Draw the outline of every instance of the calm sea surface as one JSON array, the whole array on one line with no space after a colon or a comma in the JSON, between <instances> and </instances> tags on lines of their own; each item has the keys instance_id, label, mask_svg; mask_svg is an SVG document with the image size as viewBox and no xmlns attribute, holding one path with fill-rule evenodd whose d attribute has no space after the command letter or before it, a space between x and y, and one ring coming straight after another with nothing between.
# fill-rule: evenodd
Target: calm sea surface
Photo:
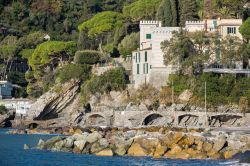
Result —
<instances>
[{"instance_id":1,"label":"calm sea surface","mask_svg":"<svg viewBox=\"0 0 250 166\"><path fill-rule=\"evenodd\" d=\"M90 166L94 165L101 166L134 166L159 166L164 165L183 166L200 166L198 165L207 166L213 166L220 165L218 166L229 165L240 165L237 160L223 161L201 160L186 160L188 161L180 160L174 160L160 159L158 160L150 158L145 158L123 157L98 157L90 155L81 155L68 153L64 153L44 151L37 150L33 149L29 150L23 150L23 146L26 142L31 148L35 146L40 138L45 140L53 136L50 135L9 135L4 133L8 130L0 130L0 166Z\"/></svg>"}]
</instances>

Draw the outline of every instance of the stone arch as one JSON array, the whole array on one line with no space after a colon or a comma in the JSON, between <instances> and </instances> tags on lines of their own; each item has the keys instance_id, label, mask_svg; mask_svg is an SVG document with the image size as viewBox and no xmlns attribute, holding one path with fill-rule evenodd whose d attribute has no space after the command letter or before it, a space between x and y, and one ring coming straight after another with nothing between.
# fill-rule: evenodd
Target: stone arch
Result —
<instances>
[{"instance_id":1,"label":"stone arch","mask_svg":"<svg viewBox=\"0 0 250 166\"><path fill-rule=\"evenodd\" d=\"M29 122L28 127L29 129L33 129L38 128L39 124L34 122L30 123Z\"/></svg>"},{"instance_id":2,"label":"stone arch","mask_svg":"<svg viewBox=\"0 0 250 166\"><path fill-rule=\"evenodd\" d=\"M224 125L227 126L237 126L241 125L243 117L238 115L233 115L222 114L218 115L215 115L210 117L209 120L209 125L213 127L220 127Z\"/></svg>"},{"instance_id":3,"label":"stone arch","mask_svg":"<svg viewBox=\"0 0 250 166\"><path fill-rule=\"evenodd\" d=\"M180 115L178 118L178 125L183 126L198 126L199 124L199 116L191 114L182 114L184 115Z\"/></svg>"},{"instance_id":4,"label":"stone arch","mask_svg":"<svg viewBox=\"0 0 250 166\"><path fill-rule=\"evenodd\" d=\"M104 115L103 115L99 113L95 113L93 114L92 114L86 117L85 124L91 126L107 126L108 124L107 120Z\"/></svg>"},{"instance_id":5,"label":"stone arch","mask_svg":"<svg viewBox=\"0 0 250 166\"><path fill-rule=\"evenodd\" d=\"M168 126L172 124L173 124L174 120L174 118L169 116L168 117L161 115L163 114L156 113L153 113L146 115L143 119L141 123L141 125L148 126Z\"/></svg>"}]
</instances>

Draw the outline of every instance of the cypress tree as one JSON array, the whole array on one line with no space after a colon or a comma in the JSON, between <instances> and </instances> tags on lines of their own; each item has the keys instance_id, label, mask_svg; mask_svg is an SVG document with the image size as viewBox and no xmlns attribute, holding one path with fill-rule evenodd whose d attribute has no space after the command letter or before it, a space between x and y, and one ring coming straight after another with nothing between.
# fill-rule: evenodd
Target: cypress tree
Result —
<instances>
[{"instance_id":1,"label":"cypress tree","mask_svg":"<svg viewBox=\"0 0 250 166\"><path fill-rule=\"evenodd\" d=\"M177 26L178 24L178 17L177 19L178 14L177 9L177 5L176 0L162 0L162 1L159 8L158 9L157 14L157 18L162 21L163 26Z\"/></svg>"},{"instance_id":2,"label":"cypress tree","mask_svg":"<svg viewBox=\"0 0 250 166\"><path fill-rule=\"evenodd\" d=\"M185 26L185 21L191 20L189 21L194 21L199 19L198 14L198 6L196 1L194 0L181 0L180 3L180 24L181 26Z\"/></svg>"}]
</instances>

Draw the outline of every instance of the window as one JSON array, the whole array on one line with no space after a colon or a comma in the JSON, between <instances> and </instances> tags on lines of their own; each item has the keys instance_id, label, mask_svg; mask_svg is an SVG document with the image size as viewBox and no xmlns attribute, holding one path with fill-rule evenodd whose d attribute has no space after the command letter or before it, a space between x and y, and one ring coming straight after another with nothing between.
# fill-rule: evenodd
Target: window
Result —
<instances>
[{"instance_id":1,"label":"window","mask_svg":"<svg viewBox=\"0 0 250 166\"><path fill-rule=\"evenodd\" d=\"M139 74L139 64L137 64L137 74Z\"/></svg>"},{"instance_id":2,"label":"window","mask_svg":"<svg viewBox=\"0 0 250 166\"><path fill-rule=\"evenodd\" d=\"M227 27L227 34L236 34L236 27Z\"/></svg>"},{"instance_id":3,"label":"window","mask_svg":"<svg viewBox=\"0 0 250 166\"><path fill-rule=\"evenodd\" d=\"M145 62L147 62L147 51L145 51Z\"/></svg>"},{"instance_id":4,"label":"window","mask_svg":"<svg viewBox=\"0 0 250 166\"><path fill-rule=\"evenodd\" d=\"M146 34L146 39L151 39L151 34Z\"/></svg>"},{"instance_id":5,"label":"window","mask_svg":"<svg viewBox=\"0 0 250 166\"><path fill-rule=\"evenodd\" d=\"M140 62L140 54L139 52L138 58L138 62Z\"/></svg>"},{"instance_id":6,"label":"window","mask_svg":"<svg viewBox=\"0 0 250 166\"><path fill-rule=\"evenodd\" d=\"M214 27L217 27L217 21L215 20L213 21Z\"/></svg>"},{"instance_id":7,"label":"window","mask_svg":"<svg viewBox=\"0 0 250 166\"><path fill-rule=\"evenodd\" d=\"M148 63L144 63L143 66L143 74L148 74Z\"/></svg>"}]
</instances>

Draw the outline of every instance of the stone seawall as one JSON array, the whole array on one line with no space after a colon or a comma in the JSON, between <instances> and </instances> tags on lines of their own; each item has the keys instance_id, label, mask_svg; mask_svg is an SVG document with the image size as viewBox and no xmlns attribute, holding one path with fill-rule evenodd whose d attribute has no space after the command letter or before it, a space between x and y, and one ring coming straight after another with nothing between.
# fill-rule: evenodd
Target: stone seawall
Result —
<instances>
[{"instance_id":1,"label":"stone seawall","mask_svg":"<svg viewBox=\"0 0 250 166\"><path fill-rule=\"evenodd\" d=\"M99 126L97 125L120 127L130 127L153 126L163 126L186 127L206 127L210 126L213 127L232 126L237 127L241 126L246 126L249 124L250 114L245 114L244 116L240 113L228 113L206 112L196 112L174 111L103 111L101 112L95 112L86 114L84 123L83 124L88 126Z\"/></svg>"},{"instance_id":2,"label":"stone seawall","mask_svg":"<svg viewBox=\"0 0 250 166\"><path fill-rule=\"evenodd\" d=\"M126 129L104 128L106 129L90 130L86 130L82 133L78 128L78 132L70 136L56 136L46 141L42 140L38 141L37 149L46 150L68 152L84 154L93 154L99 156L111 156L115 155L120 156L150 156L156 158L185 159L227 159L232 158L235 154L244 152L250 149L250 135L246 134L237 134L233 133L201 131L193 130L188 132L178 131L174 131L168 128L156 128L151 131L148 129Z\"/></svg>"}]
</instances>

